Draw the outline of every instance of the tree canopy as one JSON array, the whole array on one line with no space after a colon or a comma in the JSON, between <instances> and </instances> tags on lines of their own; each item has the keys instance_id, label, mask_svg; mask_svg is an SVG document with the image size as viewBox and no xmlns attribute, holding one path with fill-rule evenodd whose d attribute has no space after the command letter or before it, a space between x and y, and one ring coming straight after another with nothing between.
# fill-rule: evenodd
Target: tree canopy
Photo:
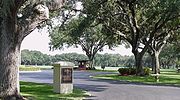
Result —
<instances>
[{"instance_id":1,"label":"tree canopy","mask_svg":"<svg viewBox=\"0 0 180 100\"><path fill-rule=\"evenodd\" d=\"M104 26L98 22L96 20L96 15L98 12L96 8L96 10L92 10L95 9L90 7L93 5L86 3L85 4L86 0L82 5L83 5L83 9L80 10L82 11L77 11L80 13L75 16L77 17L72 17L61 24L61 26L59 26L55 27L50 35L51 39L51 40L50 44L53 49L60 49L64 47L68 47L72 46L76 47L79 45L86 54L89 59L91 62L90 67L93 67L93 60L95 56L95 55L98 51L102 51L104 46L109 46L109 48L113 48L112 47L117 45L120 38L116 35L111 34L110 32L104 31ZM93 11L89 13L89 10ZM93 4L94 6L97 4Z\"/></svg>"},{"instance_id":2,"label":"tree canopy","mask_svg":"<svg viewBox=\"0 0 180 100\"><path fill-rule=\"evenodd\" d=\"M94 4L98 4L91 9L89 8L87 12L94 16L96 16L96 21L103 24L106 30L106 31L110 31L112 33L120 35L122 39L132 47L132 52L134 55L136 60L137 74L143 74L142 65L142 58L145 53L154 40L157 39L163 38L162 42L163 41L164 41L165 36L168 36L166 34L171 32L173 30L177 29L179 24L179 9L180 2L177 0L125 0L97 1L89 0L85 0L84 3ZM92 9L97 9L97 13L93 13Z\"/></svg>"},{"instance_id":3,"label":"tree canopy","mask_svg":"<svg viewBox=\"0 0 180 100\"><path fill-rule=\"evenodd\" d=\"M180 4L179 0L124 0L109 0L111 1L103 0L83 0L82 2L83 8L80 12L84 18L79 24L80 25L75 24L73 24L78 26L74 29L68 31L74 32L73 36L77 35L81 35L85 29L91 27L92 23L96 22L95 25L100 23L103 27L103 32L107 33L111 33L111 35L118 35L123 41L123 43L125 43L132 47L132 53L134 54L135 58L135 63L137 70L137 75L143 75L142 64L142 59L147 50L150 49L152 52L156 50L161 51L162 48L165 44L164 40L165 41L167 41L171 34L172 36L176 30L179 30L179 16ZM158 64L157 60L153 61ZM156 47L152 44L157 44Z\"/></svg>"}]
</instances>

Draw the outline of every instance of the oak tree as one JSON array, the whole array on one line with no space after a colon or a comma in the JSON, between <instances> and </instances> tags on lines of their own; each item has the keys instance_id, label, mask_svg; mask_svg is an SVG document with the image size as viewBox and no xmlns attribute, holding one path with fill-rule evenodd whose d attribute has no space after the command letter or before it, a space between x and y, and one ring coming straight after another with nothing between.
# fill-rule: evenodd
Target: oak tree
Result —
<instances>
[{"instance_id":1,"label":"oak tree","mask_svg":"<svg viewBox=\"0 0 180 100\"><path fill-rule=\"evenodd\" d=\"M111 0L106 3L101 9L102 9L102 11L97 18L105 25L107 30L112 31L116 34L120 35L122 39L130 45L132 49L132 53L134 54L135 58L135 65L137 70L137 75L143 75L144 73L142 69L142 60L143 56L146 52L151 44L156 40L158 35L161 34L161 35L163 39L162 41L164 41L170 29L173 29L177 26L173 25L172 21L176 23L176 25L178 25L177 21L179 18L179 10L180 4L179 0ZM169 27L171 25L174 27Z\"/></svg>"},{"instance_id":2,"label":"oak tree","mask_svg":"<svg viewBox=\"0 0 180 100\"><path fill-rule=\"evenodd\" d=\"M22 99L19 92L19 76L18 69L20 62L20 50L21 44L24 38L28 35L42 23L49 19L49 11L59 10L62 6L64 0L0 0L0 73L0 99L8 100L15 99Z\"/></svg>"},{"instance_id":3,"label":"oak tree","mask_svg":"<svg viewBox=\"0 0 180 100\"><path fill-rule=\"evenodd\" d=\"M65 47L68 47L72 46L76 47L80 46L85 53L89 60L90 64L90 68L91 68L95 67L93 66L94 62L94 58L98 51L102 51L104 46L108 45L111 49L113 47L115 43L118 39L119 38L114 35L110 34L108 35L103 32L103 27L101 24L97 24L95 27L93 22L89 27L81 26L81 25L83 22L84 21L82 17L79 18L81 19L72 19L69 23L64 26L62 27L64 28L59 28L59 27L55 29L54 30L50 35L51 39L51 43L50 44L52 48L57 49L61 49ZM79 29L83 27L83 31L79 31L82 29Z\"/></svg>"}]
</instances>

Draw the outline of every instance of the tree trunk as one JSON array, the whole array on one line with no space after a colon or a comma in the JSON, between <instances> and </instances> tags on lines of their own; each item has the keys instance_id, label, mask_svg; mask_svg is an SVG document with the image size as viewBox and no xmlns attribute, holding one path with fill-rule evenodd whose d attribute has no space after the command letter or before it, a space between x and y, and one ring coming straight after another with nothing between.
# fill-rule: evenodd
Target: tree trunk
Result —
<instances>
[{"instance_id":1,"label":"tree trunk","mask_svg":"<svg viewBox=\"0 0 180 100\"><path fill-rule=\"evenodd\" d=\"M151 63L152 71L155 75L155 68L156 70L155 61L155 55L154 52L151 56Z\"/></svg>"},{"instance_id":2,"label":"tree trunk","mask_svg":"<svg viewBox=\"0 0 180 100\"><path fill-rule=\"evenodd\" d=\"M89 57L89 66L92 70L94 67L94 58L93 57Z\"/></svg>"},{"instance_id":3,"label":"tree trunk","mask_svg":"<svg viewBox=\"0 0 180 100\"><path fill-rule=\"evenodd\" d=\"M87 56L89 60L89 68L91 69L95 68L93 67L94 65L94 57L91 53L91 55L87 55Z\"/></svg>"},{"instance_id":4,"label":"tree trunk","mask_svg":"<svg viewBox=\"0 0 180 100\"><path fill-rule=\"evenodd\" d=\"M19 68L19 54L20 49L18 48L17 47L14 51L10 46L7 46L7 48L1 46L0 51L1 51L3 55L0 55L0 64L1 62L0 69L1 73L0 74L0 87L1 85L0 91L0 95L3 99L7 100L11 100L11 98L18 97L19 97L19 72L18 74ZM4 51L5 50L7 51Z\"/></svg>"},{"instance_id":5,"label":"tree trunk","mask_svg":"<svg viewBox=\"0 0 180 100\"><path fill-rule=\"evenodd\" d=\"M160 74L160 70L159 59L159 52L155 52L154 56L155 62L155 74Z\"/></svg>"},{"instance_id":6,"label":"tree trunk","mask_svg":"<svg viewBox=\"0 0 180 100\"><path fill-rule=\"evenodd\" d=\"M140 76L144 75L144 73L142 63L142 58L143 56L138 53L137 53L133 55L135 56L135 61L136 71L136 75Z\"/></svg>"},{"instance_id":7,"label":"tree trunk","mask_svg":"<svg viewBox=\"0 0 180 100\"><path fill-rule=\"evenodd\" d=\"M90 63L90 68L93 68L94 64L94 62L91 58Z\"/></svg>"},{"instance_id":8,"label":"tree trunk","mask_svg":"<svg viewBox=\"0 0 180 100\"><path fill-rule=\"evenodd\" d=\"M20 56L20 43L18 42L16 34L14 33L15 31L15 27L14 20L8 20L11 18L6 18L8 19L4 19L0 24L0 99L7 100L20 100L22 99L19 93L19 72Z\"/></svg>"}]
</instances>

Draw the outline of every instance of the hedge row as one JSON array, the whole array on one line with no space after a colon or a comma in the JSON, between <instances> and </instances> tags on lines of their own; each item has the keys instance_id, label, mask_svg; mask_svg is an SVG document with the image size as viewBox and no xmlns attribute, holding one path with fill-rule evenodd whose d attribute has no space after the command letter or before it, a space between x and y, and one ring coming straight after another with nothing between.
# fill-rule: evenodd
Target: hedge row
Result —
<instances>
[{"instance_id":1,"label":"hedge row","mask_svg":"<svg viewBox=\"0 0 180 100\"><path fill-rule=\"evenodd\" d=\"M118 71L120 74L121 75L135 75L136 73L136 68L119 68ZM144 75L149 75L150 73L150 69L148 67L144 67L146 68L143 68L144 72Z\"/></svg>"}]
</instances>

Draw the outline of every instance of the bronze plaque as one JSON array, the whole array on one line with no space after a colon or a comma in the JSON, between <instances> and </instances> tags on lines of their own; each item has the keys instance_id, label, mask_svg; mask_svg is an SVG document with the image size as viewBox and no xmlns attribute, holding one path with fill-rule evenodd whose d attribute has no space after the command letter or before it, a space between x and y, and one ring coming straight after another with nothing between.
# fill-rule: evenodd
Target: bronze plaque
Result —
<instances>
[{"instance_id":1,"label":"bronze plaque","mask_svg":"<svg viewBox=\"0 0 180 100\"><path fill-rule=\"evenodd\" d=\"M61 72L62 74L61 83L72 83L72 68L62 68Z\"/></svg>"}]
</instances>

